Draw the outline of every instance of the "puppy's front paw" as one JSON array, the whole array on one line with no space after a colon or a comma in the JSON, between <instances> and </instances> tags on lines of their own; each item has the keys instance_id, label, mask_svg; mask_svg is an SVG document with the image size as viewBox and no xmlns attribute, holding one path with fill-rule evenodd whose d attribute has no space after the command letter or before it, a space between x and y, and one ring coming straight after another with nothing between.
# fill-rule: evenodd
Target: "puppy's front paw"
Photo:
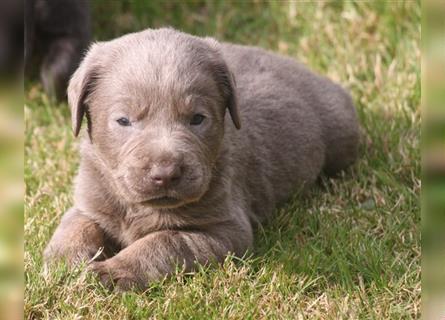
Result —
<instances>
[{"instance_id":1,"label":"puppy's front paw","mask_svg":"<svg viewBox=\"0 0 445 320\"><path fill-rule=\"evenodd\" d=\"M94 222L84 215L77 208L71 208L64 215L60 224L53 235L44 253L45 263L63 260L70 266L75 266L82 262L88 262L95 257L99 259L104 258L101 254L102 250L105 245L103 230Z\"/></svg>"},{"instance_id":2,"label":"puppy's front paw","mask_svg":"<svg viewBox=\"0 0 445 320\"><path fill-rule=\"evenodd\" d=\"M127 291L133 289L144 289L146 286L141 280L136 277L134 272L127 266L123 263L122 263L117 259L112 258L101 262L92 262L89 267L89 271L90 270L97 274L100 281L104 286L110 289L115 289L119 291Z\"/></svg>"}]
</instances>

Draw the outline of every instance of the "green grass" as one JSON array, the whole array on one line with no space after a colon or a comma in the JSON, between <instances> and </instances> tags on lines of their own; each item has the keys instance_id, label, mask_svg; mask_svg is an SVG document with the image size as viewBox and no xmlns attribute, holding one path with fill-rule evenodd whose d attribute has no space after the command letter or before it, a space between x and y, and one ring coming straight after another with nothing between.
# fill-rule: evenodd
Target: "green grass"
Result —
<instances>
[{"instance_id":1,"label":"green grass","mask_svg":"<svg viewBox=\"0 0 445 320\"><path fill-rule=\"evenodd\" d=\"M209 319L275 319L355 319L420 318L420 149L420 3L416 1L339 2L313 3L205 1L173 1L162 3L158 1L102 1L94 2L95 34L97 39L108 39L123 33L148 27L171 25L184 31L200 35L212 35L221 40L256 45L297 58L318 72L325 74L349 88L356 103L363 130L360 160L339 179L325 179L304 198L296 197L276 212L276 217L256 233L256 248L252 256L245 259L228 259L222 267L199 270L192 276L183 274L179 269L176 276L154 284L144 293L109 293L94 278L81 272L71 272L61 267L50 276L42 273L42 251L64 212L72 203L72 181L78 166L77 142L72 136L67 104L51 105L38 84L32 81L26 86L25 111L25 175L26 187L25 210L25 317L56 319Z\"/></svg>"}]
</instances>

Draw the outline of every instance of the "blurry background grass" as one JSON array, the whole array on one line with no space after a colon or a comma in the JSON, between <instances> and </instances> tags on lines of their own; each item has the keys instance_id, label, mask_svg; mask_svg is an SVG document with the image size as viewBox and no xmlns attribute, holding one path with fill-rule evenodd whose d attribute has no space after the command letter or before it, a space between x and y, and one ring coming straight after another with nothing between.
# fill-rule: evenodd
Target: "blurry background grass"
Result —
<instances>
[{"instance_id":1,"label":"blurry background grass","mask_svg":"<svg viewBox=\"0 0 445 320\"><path fill-rule=\"evenodd\" d=\"M423 174L422 201L422 298L424 314L427 319L445 317L445 197L445 109L444 105L445 97L445 19L445 1L425 1L423 8L422 17L424 30L422 40L423 55L422 60L423 74L422 85L423 91L422 96L423 132L422 144L424 168Z\"/></svg>"},{"instance_id":2,"label":"blurry background grass","mask_svg":"<svg viewBox=\"0 0 445 320\"><path fill-rule=\"evenodd\" d=\"M325 180L305 199L296 198L278 210L274 220L257 233L255 258L236 262L228 259L222 268L198 271L193 277L186 277L180 271L176 277L154 285L145 293L109 294L92 279L69 273L61 267L59 272L49 277L42 276L42 250L65 210L71 205L72 180L78 165L77 142L72 138L67 104L51 105L38 84L31 82L26 87L25 125L25 176L26 186L25 213L25 271L26 283L25 314L27 318L72 318L79 317L103 319L190 318L321 318L344 319L367 318L418 318L420 314L420 144L420 1L333 2L233 1L119 1L95 0L93 4L94 35L97 40L109 39L125 33L149 27L171 26L196 35L210 35L222 40L259 46L297 58L311 67L348 87L356 103L363 129L363 139L360 161L344 174L343 179Z\"/></svg>"},{"instance_id":3,"label":"blurry background grass","mask_svg":"<svg viewBox=\"0 0 445 320\"><path fill-rule=\"evenodd\" d=\"M12 81L6 82L0 81L0 204L0 319L22 319L23 283L23 197L24 193L23 172L23 115L22 85Z\"/></svg>"}]
</instances>

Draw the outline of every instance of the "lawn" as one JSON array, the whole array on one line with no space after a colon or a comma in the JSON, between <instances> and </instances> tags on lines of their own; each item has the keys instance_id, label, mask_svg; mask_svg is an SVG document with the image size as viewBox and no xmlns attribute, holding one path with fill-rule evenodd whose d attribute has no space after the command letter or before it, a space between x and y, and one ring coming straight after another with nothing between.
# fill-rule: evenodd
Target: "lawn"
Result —
<instances>
[{"instance_id":1,"label":"lawn","mask_svg":"<svg viewBox=\"0 0 445 320\"><path fill-rule=\"evenodd\" d=\"M420 317L420 74L420 1L321 2L201 1L101 1L93 3L94 33L97 40L109 39L132 30L169 25L193 34L213 36L217 39L259 46L296 58L348 88L356 104L363 132L359 161L338 179L324 179L305 197L295 196L292 201L277 209L275 218L256 233L256 249L250 256L243 259L228 258L222 267L198 270L191 276L178 270L176 276L154 284L144 293L113 293L106 290L90 275L60 267L49 275L43 273L42 252L65 210L72 205L72 181L78 166L77 142L71 132L68 106L64 103L57 105L51 103L36 81L27 80L25 88L25 293L24 312L27 319L210 319L360 319L408 319Z\"/></svg>"}]
</instances>

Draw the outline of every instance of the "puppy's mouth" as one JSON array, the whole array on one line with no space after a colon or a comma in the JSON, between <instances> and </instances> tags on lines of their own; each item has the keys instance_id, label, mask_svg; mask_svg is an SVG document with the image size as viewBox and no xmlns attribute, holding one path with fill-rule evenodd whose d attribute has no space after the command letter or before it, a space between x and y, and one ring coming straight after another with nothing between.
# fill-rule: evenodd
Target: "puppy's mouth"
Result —
<instances>
[{"instance_id":1,"label":"puppy's mouth","mask_svg":"<svg viewBox=\"0 0 445 320\"><path fill-rule=\"evenodd\" d=\"M168 196L161 196L163 197L159 197L153 198L143 201L143 204L161 208L173 208L178 206L182 204L181 200L177 198Z\"/></svg>"}]
</instances>

